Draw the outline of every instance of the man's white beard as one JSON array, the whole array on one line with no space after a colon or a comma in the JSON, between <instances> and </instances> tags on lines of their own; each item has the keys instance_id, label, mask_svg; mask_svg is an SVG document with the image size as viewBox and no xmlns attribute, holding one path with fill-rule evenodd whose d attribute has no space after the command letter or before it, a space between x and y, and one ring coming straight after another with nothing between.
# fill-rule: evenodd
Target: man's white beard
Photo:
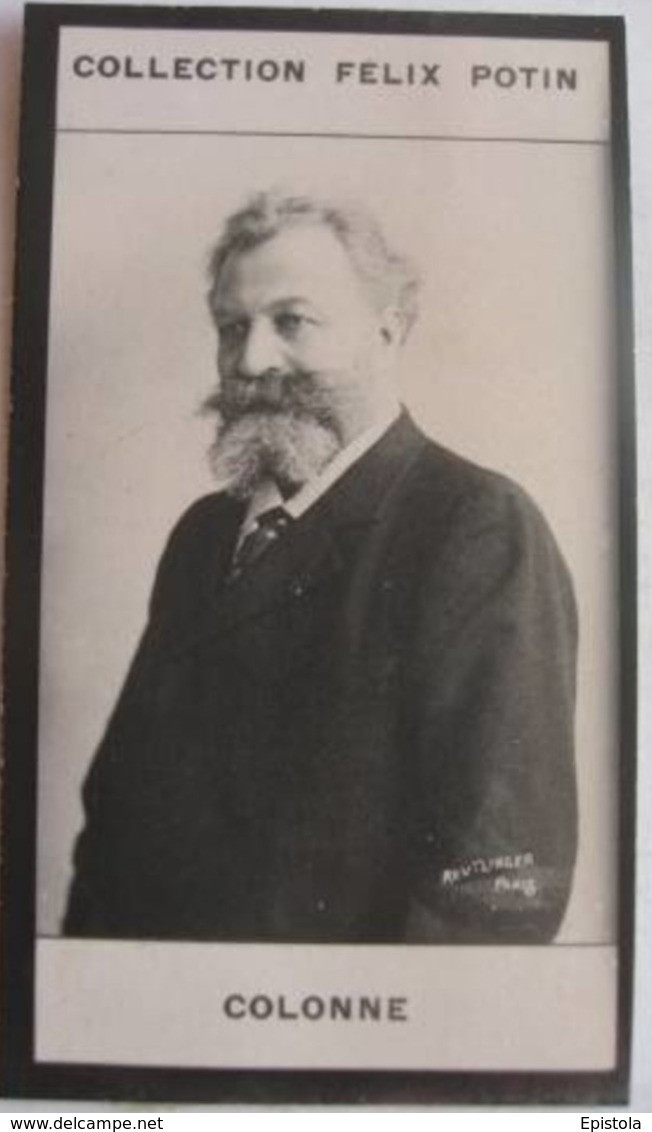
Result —
<instances>
[{"instance_id":1,"label":"man's white beard","mask_svg":"<svg viewBox=\"0 0 652 1132\"><path fill-rule=\"evenodd\" d=\"M254 410L228 422L219 420L216 438L210 452L211 466L214 475L229 493L238 498L248 498L262 482L273 480L284 494L290 494L319 473L341 448L341 441L334 428L311 417L291 412L261 411Z\"/></svg>"}]
</instances>

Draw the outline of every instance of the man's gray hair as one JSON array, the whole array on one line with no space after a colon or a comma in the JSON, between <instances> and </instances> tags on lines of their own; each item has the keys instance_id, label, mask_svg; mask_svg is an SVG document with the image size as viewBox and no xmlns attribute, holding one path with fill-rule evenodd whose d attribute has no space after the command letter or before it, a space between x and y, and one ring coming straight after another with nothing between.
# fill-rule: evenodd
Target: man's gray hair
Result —
<instances>
[{"instance_id":1,"label":"man's gray hair","mask_svg":"<svg viewBox=\"0 0 652 1132\"><path fill-rule=\"evenodd\" d=\"M287 229L302 226L324 226L330 229L342 245L358 275L367 288L374 304L381 312L394 307L401 321L403 337L407 335L417 315L418 307L419 277L410 261L390 248L378 222L366 209L351 203L316 199L306 196L283 195L275 190L255 194L244 207L230 216L212 253L209 268L210 281L209 302L212 311L221 274L228 258L242 254L261 244Z\"/></svg>"}]
</instances>

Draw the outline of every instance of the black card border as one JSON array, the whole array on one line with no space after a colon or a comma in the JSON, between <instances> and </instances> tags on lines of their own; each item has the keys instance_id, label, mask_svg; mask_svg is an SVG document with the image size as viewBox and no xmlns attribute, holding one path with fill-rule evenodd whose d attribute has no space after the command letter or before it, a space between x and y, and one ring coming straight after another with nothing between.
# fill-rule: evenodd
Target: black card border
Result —
<instances>
[{"instance_id":1,"label":"black card border","mask_svg":"<svg viewBox=\"0 0 652 1132\"><path fill-rule=\"evenodd\" d=\"M5 629L5 756L1 819L2 836L0 989L2 994L0 1092L9 1097L141 1102L359 1105L492 1104L621 1104L627 1101L630 1063L634 934L634 868L636 777L636 490L633 316L625 22L621 17L557 16L313 9L133 7L117 5L26 4L25 14L15 313L11 390L11 421ZM63 26L86 26L304 31L604 40L610 47L618 343L620 614L619 968L617 1066L612 1072L552 1073L169 1070L146 1067L90 1066L35 1063L33 1048L35 906L36 770L45 411L58 33Z\"/></svg>"}]
</instances>

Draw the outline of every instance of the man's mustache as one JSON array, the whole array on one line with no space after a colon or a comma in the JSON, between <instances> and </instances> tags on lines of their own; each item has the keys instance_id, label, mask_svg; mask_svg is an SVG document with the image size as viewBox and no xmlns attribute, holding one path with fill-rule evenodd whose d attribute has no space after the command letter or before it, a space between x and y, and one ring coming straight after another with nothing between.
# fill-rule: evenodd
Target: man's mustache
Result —
<instances>
[{"instance_id":1,"label":"man's mustache","mask_svg":"<svg viewBox=\"0 0 652 1132\"><path fill-rule=\"evenodd\" d=\"M332 424L333 414L329 399L319 387L312 374L306 371L294 372L282 372L274 370L253 378L238 374L222 380L219 386L203 403L204 412L218 412L226 423L230 423L246 415L258 413L281 414L287 413L312 417L325 424Z\"/></svg>"}]
</instances>

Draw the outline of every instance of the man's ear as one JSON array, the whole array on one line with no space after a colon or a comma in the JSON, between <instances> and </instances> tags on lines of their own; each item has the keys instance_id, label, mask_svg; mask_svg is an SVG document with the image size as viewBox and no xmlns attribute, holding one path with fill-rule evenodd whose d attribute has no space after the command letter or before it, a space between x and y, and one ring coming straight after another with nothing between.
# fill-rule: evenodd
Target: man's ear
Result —
<instances>
[{"instance_id":1,"label":"man's ear","mask_svg":"<svg viewBox=\"0 0 652 1132\"><path fill-rule=\"evenodd\" d=\"M405 321L400 311L395 306L389 307L383 312L380 327L380 333L383 341L387 346L395 348L401 345L405 337Z\"/></svg>"}]
</instances>

